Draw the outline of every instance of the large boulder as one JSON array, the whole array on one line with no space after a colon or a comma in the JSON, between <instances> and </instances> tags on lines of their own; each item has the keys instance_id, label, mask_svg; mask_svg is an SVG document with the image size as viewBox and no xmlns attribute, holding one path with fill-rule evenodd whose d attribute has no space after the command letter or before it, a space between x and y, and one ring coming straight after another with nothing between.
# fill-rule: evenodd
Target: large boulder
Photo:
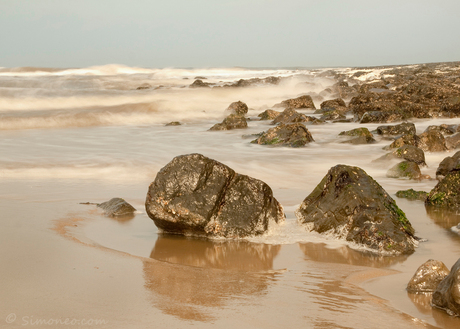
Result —
<instances>
[{"instance_id":1,"label":"large boulder","mask_svg":"<svg viewBox=\"0 0 460 329\"><path fill-rule=\"evenodd\" d=\"M110 217L114 217L133 216L133 215L136 210L135 208L123 199L121 198L112 198L111 200L98 204L97 203L97 207L101 208L104 212L105 215Z\"/></svg>"},{"instance_id":2,"label":"large boulder","mask_svg":"<svg viewBox=\"0 0 460 329\"><path fill-rule=\"evenodd\" d=\"M410 280L407 286L407 291L410 293L427 293L434 292L437 287L442 280L449 274L449 270L443 262L430 259L418 268L413 276Z\"/></svg>"},{"instance_id":3,"label":"large boulder","mask_svg":"<svg viewBox=\"0 0 460 329\"><path fill-rule=\"evenodd\" d=\"M460 209L460 170L454 169L447 173L447 175L432 189L427 198L425 202L425 206L433 206L441 208L453 210Z\"/></svg>"},{"instance_id":4,"label":"large boulder","mask_svg":"<svg viewBox=\"0 0 460 329\"><path fill-rule=\"evenodd\" d=\"M208 130L215 131L227 130L238 129L243 129L248 127L246 118L242 115L236 114L230 114L220 123L216 124Z\"/></svg>"},{"instance_id":5,"label":"large boulder","mask_svg":"<svg viewBox=\"0 0 460 329\"><path fill-rule=\"evenodd\" d=\"M439 308L446 310L450 315L460 316L460 258L453 266L450 272L439 284L433 294L432 301L432 305Z\"/></svg>"},{"instance_id":6,"label":"large boulder","mask_svg":"<svg viewBox=\"0 0 460 329\"><path fill-rule=\"evenodd\" d=\"M278 104L275 104L274 107L280 107L298 109L304 108L308 108L315 109L315 106L312 97L309 95L304 95L299 97L291 99L285 100Z\"/></svg>"},{"instance_id":7,"label":"large boulder","mask_svg":"<svg viewBox=\"0 0 460 329\"><path fill-rule=\"evenodd\" d=\"M274 197L271 188L262 181L237 173L227 166L219 162L199 154L191 154L176 157L159 171L154 181L150 185L146 199L146 211L157 227L166 232L178 234L190 235L224 237L240 237L263 234L272 225L284 220L283 208Z\"/></svg>"},{"instance_id":8,"label":"large boulder","mask_svg":"<svg viewBox=\"0 0 460 329\"><path fill-rule=\"evenodd\" d=\"M298 123L288 124L281 123L281 124L262 133L263 134L256 139L251 142L255 144L281 146L300 147L314 141L313 137L306 127L302 123Z\"/></svg>"},{"instance_id":9,"label":"large boulder","mask_svg":"<svg viewBox=\"0 0 460 329\"><path fill-rule=\"evenodd\" d=\"M342 239L365 246L379 253L390 254L399 254L412 253L415 247L414 230L404 213L380 185L361 168L344 165L337 165L329 170L327 174L309 196L304 200L296 211L297 220L309 229L321 233L332 233Z\"/></svg>"}]
</instances>

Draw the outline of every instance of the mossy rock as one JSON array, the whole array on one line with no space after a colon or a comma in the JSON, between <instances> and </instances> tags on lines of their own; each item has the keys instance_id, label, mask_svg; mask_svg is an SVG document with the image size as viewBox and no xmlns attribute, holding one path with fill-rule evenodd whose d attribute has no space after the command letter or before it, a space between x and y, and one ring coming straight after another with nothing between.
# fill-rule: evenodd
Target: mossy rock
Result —
<instances>
[{"instance_id":1,"label":"mossy rock","mask_svg":"<svg viewBox=\"0 0 460 329\"><path fill-rule=\"evenodd\" d=\"M431 206L454 209L460 209L460 170L452 170L435 186L429 194L425 202L426 206Z\"/></svg>"},{"instance_id":2,"label":"mossy rock","mask_svg":"<svg viewBox=\"0 0 460 329\"><path fill-rule=\"evenodd\" d=\"M266 145L280 146L301 147L314 140L311 134L308 130L303 124L299 123L295 123L291 124L281 124L265 132L258 138L251 142L255 144Z\"/></svg>"},{"instance_id":3,"label":"mossy rock","mask_svg":"<svg viewBox=\"0 0 460 329\"><path fill-rule=\"evenodd\" d=\"M428 193L423 191L417 191L411 188L412 189L405 190L401 190L396 192L396 196L399 198L405 198L409 200L416 200L425 201L428 195Z\"/></svg>"},{"instance_id":4,"label":"mossy rock","mask_svg":"<svg viewBox=\"0 0 460 329\"><path fill-rule=\"evenodd\" d=\"M421 172L419 167L415 162L407 161L402 161L391 168L387 171L386 176L390 178L397 178L416 179L420 179L421 177Z\"/></svg>"}]
</instances>

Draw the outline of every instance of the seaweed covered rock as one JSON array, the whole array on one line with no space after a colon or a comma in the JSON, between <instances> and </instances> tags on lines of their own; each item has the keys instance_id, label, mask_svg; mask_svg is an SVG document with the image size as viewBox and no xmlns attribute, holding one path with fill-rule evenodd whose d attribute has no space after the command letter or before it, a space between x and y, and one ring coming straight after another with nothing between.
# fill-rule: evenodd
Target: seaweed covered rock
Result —
<instances>
[{"instance_id":1,"label":"seaweed covered rock","mask_svg":"<svg viewBox=\"0 0 460 329\"><path fill-rule=\"evenodd\" d=\"M315 109L315 106L312 97L309 95L304 95L299 97L282 101L281 103L275 105L274 107L280 107L297 109L304 108L308 108Z\"/></svg>"},{"instance_id":2,"label":"seaweed covered rock","mask_svg":"<svg viewBox=\"0 0 460 329\"><path fill-rule=\"evenodd\" d=\"M428 193L423 191L417 191L411 188L412 189L405 190L401 190L396 192L396 196L399 198L405 198L409 200L416 200L425 201L427 197Z\"/></svg>"},{"instance_id":3,"label":"seaweed covered rock","mask_svg":"<svg viewBox=\"0 0 460 329\"><path fill-rule=\"evenodd\" d=\"M205 236L240 237L263 234L272 224L284 221L284 215L281 206L273 196L271 188L262 181L237 173L227 166L219 162L199 154L191 154L176 157L159 171L154 181L150 185L146 199L146 210L148 215L154 222L156 226L166 232L185 235L190 234Z\"/></svg>"},{"instance_id":4,"label":"seaweed covered rock","mask_svg":"<svg viewBox=\"0 0 460 329\"><path fill-rule=\"evenodd\" d=\"M437 287L442 280L449 274L449 270L443 262L431 259L430 259L418 268L413 276L410 280L407 286L407 291L410 293L427 293L434 292Z\"/></svg>"},{"instance_id":5,"label":"seaweed covered rock","mask_svg":"<svg viewBox=\"0 0 460 329\"><path fill-rule=\"evenodd\" d=\"M460 316L460 258L453 266L449 274L438 284L436 289L433 294L432 299L432 305L439 308L446 310L450 315Z\"/></svg>"},{"instance_id":6,"label":"seaweed covered rock","mask_svg":"<svg viewBox=\"0 0 460 329\"><path fill-rule=\"evenodd\" d=\"M260 119L261 120L273 120L281 114L281 112L269 109L266 110L258 115L258 116Z\"/></svg>"},{"instance_id":7,"label":"seaweed covered rock","mask_svg":"<svg viewBox=\"0 0 460 329\"><path fill-rule=\"evenodd\" d=\"M208 130L215 131L226 130L239 129L243 129L248 127L246 118L242 115L236 114L231 114L225 118L221 123L216 124Z\"/></svg>"},{"instance_id":8,"label":"seaweed covered rock","mask_svg":"<svg viewBox=\"0 0 460 329\"><path fill-rule=\"evenodd\" d=\"M456 209L460 209L460 170L456 170L454 169L449 172L431 191L428 196L425 202L425 206L433 206L452 210Z\"/></svg>"},{"instance_id":9,"label":"seaweed covered rock","mask_svg":"<svg viewBox=\"0 0 460 329\"><path fill-rule=\"evenodd\" d=\"M404 213L380 185L361 168L344 165L338 165L331 168L322 180L309 196L307 196L296 211L297 220L309 229L321 233L333 233L341 239L363 245L379 253L400 254L412 253L415 247L414 230Z\"/></svg>"},{"instance_id":10,"label":"seaweed covered rock","mask_svg":"<svg viewBox=\"0 0 460 329\"><path fill-rule=\"evenodd\" d=\"M403 122L403 123L395 125L389 125L381 126L377 127L377 133L381 135L399 135L412 134L416 134L416 129L415 124L407 122Z\"/></svg>"},{"instance_id":11,"label":"seaweed covered rock","mask_svg":"<svg viewBox=\"0 0 460 329\"><path fill-rule=\"evenodd\" d=\"M415 162L407 161L402 161L389 169L386 174L387 177L392 178L397 178L416 179L420 179L422 175L419 167Z\"/></svg>"},{"instance_id":12,"label":"seaweed covered rock","mask_svg":"<svg viewBox=\"0 0 460 329\"><path fill-rule=\"evenodd\" d=\"M251 143L263 145L287 146L294 147L300 147L314 141L312 135L304 125L300 123L287 124L281 123L281 124L265 132L258 138Z\"/></svg>"},{"instance_id":13,"label":"seaweed covered rock","mask_svg":"<svg viewBox=\"0 0 460 329\"><path fill-rule=\"evenodd\" d=\"M231 103L225 111L226 113L230 114L234 114L243 116L248 113L248 106L244 102L239 101Z\"/></svg>"},{"instance_id":14,"label":"seaweed covered rock","mask_svg":"<svg viewBox=\"0 0 460 329\"><path fill-rule=\"evenodd\" d=\"M338 110L331 110L329 111L324 111L323 114L320 119L323 120L345 120L346 118L347 117Z\"/></svg>"},{"instance_id":15,"label":"seaweed covered rock","mask_svg":"<svg viewBox=\"0 0 460 329\"><path fill-rule=\"evenodd\" d=\"M113 217L129 216L133 215L136 210L135 208L123 199L121 198L113 198L108 201L98 204L97 203L97 207L101 208L106 216Z\"/></svg>"}]
</instances>

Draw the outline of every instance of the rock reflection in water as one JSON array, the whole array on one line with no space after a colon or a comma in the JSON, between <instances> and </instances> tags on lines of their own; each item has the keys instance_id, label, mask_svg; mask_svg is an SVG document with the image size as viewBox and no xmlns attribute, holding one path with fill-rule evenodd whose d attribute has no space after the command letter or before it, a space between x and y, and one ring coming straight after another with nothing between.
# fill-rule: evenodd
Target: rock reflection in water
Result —
<instances>
[{"instance_id":1,"label":"rock reflection in water","mask_svg":"<svg viewBox=\"0 0 460 329\"><path fill-rule=\"evenodd\" d=\"M417 294L410 293L406 294L416 307L420 313L432 316L438 325L442 328L460 328L460 318L456 317L450 316L444 311L431 306L432 293L421 293Z\"/></svg>"},{"instance_id":2,"label":"rock reflection in water","mask_svg":"<svg viewBox=\"0 0 460 329\"><path fill-rule=\"evenodd\" d=\"M334 249L328 248L326 244L322 243L299 243L300 248L304 253L308 259L315 261L321 262L346 264L371 267L386 267L403 261L407 259L408 255L390 256L384 256L366 251L360 251L354 250L346 246L342 246Z\"/></svg>"},{"instance_id":3,"label":"rock reflection in water","mask_svg":"<svg viewBox=\"0 0 460 329\"><path fill-rule=\"evenodd\" d=\"M151 254L152 261L144 261L144 267L145 287L153 293L153 304L164 312L185 319L203 321L209 321L213 319L212 308L222 308L229 297L234 298L265 293L269 284L275 279L276 274L270 271L273 266L273 261L282 246L249 243L245 241L223 241L215 242L203 239L189 238L171 235L159 235Z\"/></svg>"},{"instance_id":4,"label":"rock reflection in water","mask_svg":"<svg viewBox=\"0 0 460 329\"><path fill-rule=\"evenodd\" d=\"M426 207L426 210L429 217L438 225L442 227L447 229L451 229L453 226L457 226L460 222L460 214L458 211L433 207Z\"/></svg>"}]
</instances>

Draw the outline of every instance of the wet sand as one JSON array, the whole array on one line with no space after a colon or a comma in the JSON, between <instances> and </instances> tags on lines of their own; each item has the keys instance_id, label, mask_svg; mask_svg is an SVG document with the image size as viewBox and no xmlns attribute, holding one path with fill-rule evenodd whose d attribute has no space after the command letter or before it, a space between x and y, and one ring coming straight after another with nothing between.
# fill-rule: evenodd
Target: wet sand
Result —
<instances>
[{"instance_id":1,"label":"wet sand","mask_svg":"<svg viewBox=\"0 0 460 329\"><path fill-rule=\"evenodd\" d=\"M405 279L410 271L411 257L380 257L353 250L347 247L316 243L298 243L277 245L238 241L213 241L160 234L142 209L146 184L123 184L78 180L16 180L3 181L0 199L2 213L1 292L1 318L11 320L14 313L17 319L7 327L51 327L39 321L92 320L107 321L94 326L108 328L128 328L165 326L179 328L191 326L208 327L277 328L287 326L297 328L432 328L458 328L460 319L450 317L438 310L431 310L423 298L409 296L404 292ZM125 195L139 211L133 219L119 220L105 217L94 206L78 204L85 201L101 201L101 195ZM424 252L420 247L415 254Z\"/></svg>"}]
</instances>

